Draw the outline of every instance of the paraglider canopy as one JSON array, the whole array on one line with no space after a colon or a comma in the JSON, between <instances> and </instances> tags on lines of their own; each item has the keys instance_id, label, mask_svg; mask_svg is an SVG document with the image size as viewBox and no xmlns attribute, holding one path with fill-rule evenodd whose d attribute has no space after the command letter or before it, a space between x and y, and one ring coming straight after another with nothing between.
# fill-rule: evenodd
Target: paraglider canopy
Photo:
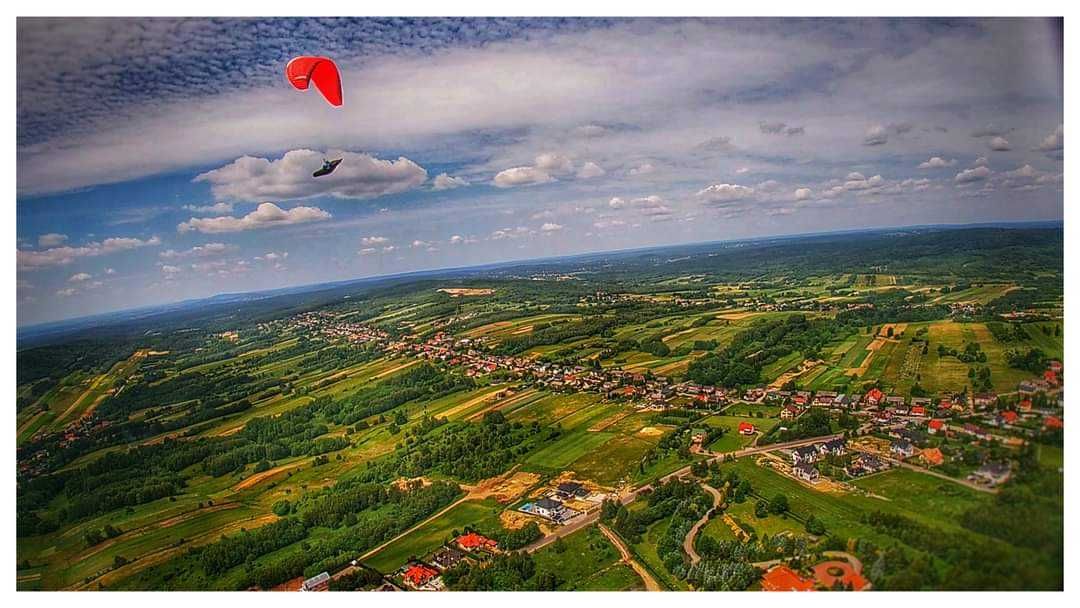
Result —
<instances>
[{"instance_id":1,"label":"paraglider canopy","mask_svg":"<svg viewBox=\"0 0 1080 608\"><path fill-rule=\"evenodd\" d=\"M315 86L329 103L334 106L341 106L343 102L340 75L337 67L333 61L327 57L309 56L302 56L291 59L286 67L286 76L293 87L299 90L306 90L310 82L314 82Z\"/></svg>"},{"instance_id":2,"label":"paraglider canopy","mask_svg":"<svg viewBox=\"0 0 1080 608\"><path fill-rule=\"evenodd\" d=\"M313 173L313 177L321 177L332 173L342 161L344 159L327 160L323 159L322 167Z\"/></svg>"}]
</instances>

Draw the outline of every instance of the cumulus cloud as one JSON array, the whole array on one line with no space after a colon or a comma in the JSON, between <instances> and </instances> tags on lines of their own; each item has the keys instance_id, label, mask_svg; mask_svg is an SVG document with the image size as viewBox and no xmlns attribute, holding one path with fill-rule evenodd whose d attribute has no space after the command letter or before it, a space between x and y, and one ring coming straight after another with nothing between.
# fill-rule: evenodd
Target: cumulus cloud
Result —
<instances>
[{"instance_id":1,"label":"cumulus cloud","mask_svg":"<svg viewBox=\"0 0 1080 608\"><path fill-rule=\"evenodd\" d=\"M985 156L981 156L976 158L972 165L976 167L983 166L988 166L988 160Z\"/></svg>"},{"instance_id":2,"label":"cumulus cloud","mask_svg":"<svg viewBox=\"0 0 1080 608\"><path fill-rule=\"evenodd\" d=\"M863 145L872 146L881 145L887 143L888 139L888 130L885 126L879 125L873 125L867 129L863 139Z\"/></svg>"},{"instance_id":3,"label":"cumulus cloud","mask_svg":"<svg viewBox=\"0 0 1080 608\"><path fill-rule=\"evenodd\" d=\"M452 189L469 185L469 182L463 178L459 177L451 176L444 172L436 176L433 181L433 189L439 191Z\"/></svg>"},{"instance_id":4,"label":"cumulus cloud","mask_svg":"<svg viewBox=\"0 0 1080 608\"><path fill-rule=\"evenodd\" d=\"M527 227L523 226L519 226L512 228L508 228L498 229L492 232L489 238L492 240L498 240L515 239L533 235L535 232Z\"/></svg>"},{"instance_id":5,"label":"cumulus cloud","mask_svg":"<svg viewBox=\"0 0 1080 608\"><path fill-rule=\"evenodd\" d=\"M333 174L314 179L311 173L319 168L327 155L311 150L303 149L287 152L279 159L273 160L244 156L225 166L199 175L193 181L209 183L214 197L218 199L249 201L264 200L268 198L295 199L326 195L349 199L364 199L404 192L420 186L427 180L427 171L408 158L400 157L396 160L381 160L370 155L347 152L331 154L343 160Z\"/></svg>"},{"instance_id":6,"label":"cumulus cloud","mask_svg":"<svg viewBox=\"0 0 1080 608\"><path fill-rule=\"evenodd\" d=\"M802 187L804 188L799 188L794 191L794 196L795 200L799 201L808 200L812 197L812 190L809 188Z\"/></svg>"},{"instance_id":7,"label":"cumulus cloud","mask_svg":"<svg viewBox=\"0 0 1080 608\"><path fill-rule=\"evenodd\" d=\"M70 297L76 295L79 291L77 289L69 287L70 288L64 288L56 291L56 295L62 297Z\"/></svg>"},{"instance_id":8,"label":"cumulus cloud","mask_svg":"<svg viewBox=\"0 0 1080 608\"><path fill-rule=\"evenodd\" d=\"M259 205L256 210L242 217L224 216L208 218L193 218L178 225L178 231L182 233L193 231L209 234L235 232L320 221L331 219L331 214L317 207L299 206L285 211L273 203L266 202Z\"/></svg>"},{"instance_id":9,"label":"cumulus cloud","mask_svg":"<svg viewBox=\"0 0 1080 608\"><path fill-rule=\"evenodd\" d=\"M571 173L574 168L574 163L569 157L555 153L545 153L537 156L535 160L535 167L546 172L554 174L565 173Z\"/></svg>"},{"instance_id":10,"label":"cumulus cloud","mask_svg":"<svg viewBox=\"0 0 1080 608\"><path fill-rule=\"evenodd\" d=\"M998 136L991 139L988 144L989 148L994 151L1007 151L1011 149L1011 145L1006 138Z\"/></svg>"},{"instance_id":11,"label":"cumulus cloud","mask_svg":"<svg viewBox=\"0 0 1080 608\"><path fill-rule=\"evenodd\" d=\"M587 179L602 176L606 174L605 170L594 162L588 161L577 171L577 177L580 179Z\"/></svg>"},{"instance_id":12,"label":"cumulus cloud","mask_svg":"<svg viewBox=\"0 0 1080 608\"><path fill-rule=\"evenodd\" d=\"M556 223L548 222L543 224L542 224L540 228L541 232L548 233L560 231L564 228L562 225Z\"/></svg>"},{"instance_id":13,"label":"cumulus cloud","mask_svg":"<svg viewBox=\"0 0 1080 608\"><path fill-rule=\"evenodd\" d=\"M954 181L957 183L968 183L980 181L987 179L991 173L989 169L985 166L980 166L970 169L966 169L960 172L955 176Z\"/></svg>"},{"instance_id":14,"label":"cumulus cloud","mask_svg":"<svg viewBox=\"0 0 1080 608\"><path fill-rule=\"evenodd\" d=\"M195 257L211 257L225 254L237 250L236 246L218 242L212 242L202 245L198 245L186 250L179 250L169 249L160 253L159 258L171 260Z\"/></svg>"},{"instance_id":15,"label":"cumulus cloud","mask_svg":"<svg viewBox=\"0 0 1080 608\"><path fill-rule=\"evenodd\" d=\"M360 239L363 247L373 247L386 245L390 242L389 238L382 236L365 236Z\"/></svg>"},{"instance_id":16,"label":"cumulus cloud","mask_svg":"<svg viewBox=\"0 0 1080 608\"><path fill-rule=\"evenodd\" d=\"M218 202L210 205L184 205L182 209L198 214L223 214L232 213L234 209L233 204L228 202Z\"/></svg>"},{"instance_id":17,"label":"cumulus cloud","mask_svg":"<svg viewBox=\"0 0 1080 608\"><path fill-rule=\"evenodd\" d=\"M956 164L956 160L952 159L946 160L940 157L935 156L917 166L920 169L934 169L951 167Z\"/></svg>"},{"instance_id":18,"label":"cumulus cloud","mask_svg":"<svg viewBox=\"0 0 1080 608\"><path fill-rule=\"evenodd\" d=\"M725 203L743 200L751 197L755 192L753 188L735 184L722 183L711 185L699 191L696 195L708 203Z\"/></svg>"},{"instance_id":19,"label":"cumulus cloud","mask_svg":"<svg viewBox=\"0 0 1080 608\"><path fill-rule=\"evenodd\" d=\"M68 240L68 236L64 234L54 233L49 233L38 236L38 246L44 248L55 247L61 245Z\"/></svg>"},{"instance_id":20,"label":"cumulus cloud","mask_svg":"<svg viewBox=\"0 0 1080 608\"><path fill-rule=\"evenodd\" d=\"M147 246L160 246L161 240L155 236L145 240L131 237L115 237L88 243L79 247L67 246L55 247L43 250L17 250L17 267L21 270L32 270L51 266L66 265L79 258L100 256Z\"/></svg>"},{"instance_id":21,"label":"cumulus cloud","mask_svg":"<svg viewBox=\"0 0 1080 608\"><path fill-rule=\"evenodd\" d=\"M452 245L456 245L471 244L476 242L476 238L469 236L464 236L456 234L451 236L448 242Z\"/></svg>"},{"instance_id":22,"label":"cumulus cloud","mask_svg":"<svg viewBox=\"0 0 1080 608\"><path fill-rule=\"evenodd\" d=\"M1063 125L1059 124L1054 131L1045 137L1036 148L1038 151L1049 152L1058 152L1063 150L1064 144L1064 138Z\"/></svg>"},{"instance_id":23,"label":"cumulus cloud","mask_svg":"<svg viewBox=\"0 0 1080 608\"><path fill-rule=\"evenodd\" d=\"M554 181L553 177L545 171L536 167L528 166L516 167L504 170L495 175L493 182L496 187L503 188L508 188L549 182Z\"/></svg>"},{"instance_id":24,"label":"cumulus cloud","mask_svg":"<svg viewBox=\"0 0 1080 608\"><path fill-rule=\"evenodd\" d=\"M644 163L632 168L627 173L632 176L641 175L651 174L655 171L655 167L650 163Z\"/></svg>"},{"instance_id":25,"label":"cumulus cloud","mask_svg":"<svg viewBox=\"0 0 1080 608\"><path fill-rule=\"evenodd\" d=\"M91 279L92 275L84 272L80 272L73 275L69 277L68 282L75 283L79 283L87 281Z\"/></svg>"}]
</instances>

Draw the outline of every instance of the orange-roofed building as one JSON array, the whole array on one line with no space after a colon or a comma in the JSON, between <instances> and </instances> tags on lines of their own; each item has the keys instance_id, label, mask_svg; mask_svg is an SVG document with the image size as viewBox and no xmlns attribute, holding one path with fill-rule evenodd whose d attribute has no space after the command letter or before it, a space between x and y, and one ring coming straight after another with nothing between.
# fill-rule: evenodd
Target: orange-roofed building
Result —
<instances>
[{"instance_id":1,"label":"orange-roofed building","mask_svg":"<svg viewBox=\"0 0 1080 608\"><path fill-rule=\"evenodd\" d=\"M786 565L777 565L764 574L761 582L763 591L812 591L814 587L814 581L802 577Z\"/></svg>"},{"instance_id":2,"label":"orange-roofed building","mask_svg":"<svg viewBox=\"0 0 1080 608\"><path fill-rule=\"evenodd\" d=\"M936 448L929 448L922 451L920 457L928 464L934 466L941 465L944 461L944 457L940 449Z\"/></svg>"},{"instance_id":3,"label":"orange-roofed building","mask_svg":"<svg viewBox=\"0 0 1080 608\"><path fill-rule=\"evenodd\" d=\"M494 551L497 547L497 542L474 532L470 532L457 539L458 544L464 549L468 551L481 550Z\"/></svg>"},{"instance_id":4,"label":"orange-roofed building","mask_svg":"<svg viewBox=\"0 0 1080 608\"><path fill-rule=\"evenodd\" d=\"M1001 413L1001 417L1005 422L1010 424L1014 423L1018 420L1019 416L1015 411L1008 410Z\"/></svg>"},{"instance_id":5,"label":"orange-roofed building","mask_svg":"<svg viewBox=\"0 0 1080 608\"><path fill-rule=\"evenodd\" d=\"M1030 412L1032 408L1032 403L1030 399L1024 399L1019 402L1018 407L1019 410L1025 412Z\"/></svg>"},{"instance_id":6,"label":"orange-roofed building","mask_svg":"<svg viewBox=\"0 0 1080 608\"><path fill-rule=\"evenodd\" d=\"M1044 420L1044 427L1048 429L1063 429L1063 421L1059 418L1055 416L1047 416Z\"/></svg>"},{"instance_id":7,"label":"orange-roofed building","mask_svg":"<svg viewBox=\"0 0 1080 608\"><path fill-rule=\"evenodd\" d=\"M943 421L939 419L931 419L928 424L928 429L931 434L935 434L943 430L945 426Z\"/></svg>"},{"instance_id":8,"label":"orange-roofed building","mask_svg":"<svg viewBox=\"0 0 1080 608\"><path fill-rule=\"evenodd\" d=\"M1048 370L1044 372L1044 380L1051 384L1056 385L1058 384L1057 375L1054 371Z\"/></svg>"},{"instance_id":9,"label":"orange-roofed building","mask_svg":"<svg viewBox=\"0 0 1080 608\"><path fill-rule=\"evenodd\" d=\"M438 576L438 571L431 567L424 564L417 563L410 566L403 575L404 580L411 585L415 587L421 587L437 576Z\"/></svg>"},{"instance_id":10,"label":"orange-roofed building","mask_svg":"<svg viewBox=\"0 0 1080 608\"><path fill-rule=\"evenodd\" d=\"M755 430L755 425L745 422L740 422L738 428L738 432L743 435L750 435L754 434Z\"/></svg>"},{"instance_id":11,"label":"orange-roofed building","mask_svg":"<svg viewBox=\"0 0 1080 608\"><path fill-rule=\"evenodd\" d=\"M878 388L872 388L866 395L866 400L868 404L873 405L877 405L884 398L884 394Z\"/></svg>"}]
</instances>

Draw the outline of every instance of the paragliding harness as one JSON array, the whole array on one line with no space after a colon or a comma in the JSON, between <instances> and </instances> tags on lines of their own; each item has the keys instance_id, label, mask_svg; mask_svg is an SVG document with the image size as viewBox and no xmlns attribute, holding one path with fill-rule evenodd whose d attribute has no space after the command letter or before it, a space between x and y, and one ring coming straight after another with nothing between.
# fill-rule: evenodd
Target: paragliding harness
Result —
<instances>
[{"instance_id":1,"label":"paragliding harness","mask_svg":"<svg viewBox=\"0 0 1080 608\"><path fill-rule=\"evenodd\" d=\"M330 161L323 159L323 163L322 167L313 173L313 177L320 177L331 174L344 159L338 159Z\"/></svg>"}]
</instances>

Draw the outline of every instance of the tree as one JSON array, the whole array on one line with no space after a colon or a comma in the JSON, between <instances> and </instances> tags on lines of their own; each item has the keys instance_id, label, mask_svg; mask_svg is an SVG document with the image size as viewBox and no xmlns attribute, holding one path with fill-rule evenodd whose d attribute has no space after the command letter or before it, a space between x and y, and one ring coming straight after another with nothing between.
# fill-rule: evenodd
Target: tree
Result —
<instances>
[{"instance_id":1,"label":"tree","mask_svg":"<svg viewBox=\"0 0 1080 608\"><path fill-rule=\"evenodd\" d=\"M769 511L769 507L764 500L756 501L754 512L757 518L762 519L768 517Z\"/></svg>"},{"instance_id":2,"label":"tree","mask_svg":"<svg viewBox=\"0 0 1080 608\"><path fill-rule=\"evenodd\" d=\"M769 510L773 513L778 515L787 512L789 508L788 500L785 494L778 494L769 501Z\"/></svg>"}]
</instances>

